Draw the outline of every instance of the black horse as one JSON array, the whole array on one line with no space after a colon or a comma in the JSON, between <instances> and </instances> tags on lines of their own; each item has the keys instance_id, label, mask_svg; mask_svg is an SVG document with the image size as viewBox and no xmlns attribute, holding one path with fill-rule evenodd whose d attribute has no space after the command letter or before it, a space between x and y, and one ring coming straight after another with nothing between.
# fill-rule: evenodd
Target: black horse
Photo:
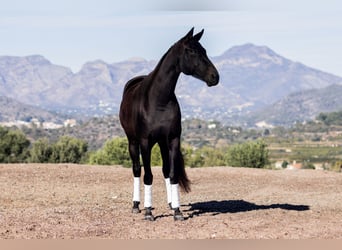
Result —
<instances>
[{"instance_id":1,"label":"black horse","mask_svg":"<svg viewBox=\"0 0 342 250\"><path fill-rule=\"evenodd\" d=\"M124 89L120 110L120 122L127 136L129 144L129 151L133 164L134 185L133 202L133 213L139 213L140 195L140 178L141 174L140 155L141 153L144 170L144 176L145 196L144 203L146 220L154 220L152 213L152 185L153 177L150 164L151 150L154 145L158 143L162 157L163 165L163 174L165 178L167 193L167 200L169 205L174 211L174 220L183 220L184 218L180 210L179 193L179 186L186 192L190 192L190 182L185 172L183 159L180 148L181 124L181 115L180 108L175 93L176 84L181 72L187 75L191 75L206 82L208 86L213 86L218 84L219 78L218 72L206 54L206 50L200 45L199 41L203 34L204 30L193 36L193 27L187 35L174 44L164 55L159 62L156 67L150 74L136 77L128 81Z\"/></svg>"}]
</instances>

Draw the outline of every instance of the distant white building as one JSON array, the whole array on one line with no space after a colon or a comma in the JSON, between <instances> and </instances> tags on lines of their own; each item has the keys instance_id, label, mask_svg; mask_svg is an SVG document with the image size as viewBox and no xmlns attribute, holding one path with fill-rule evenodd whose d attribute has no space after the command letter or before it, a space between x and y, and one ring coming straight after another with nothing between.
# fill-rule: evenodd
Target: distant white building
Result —
<instances>
[{"instance_id":1,"label":"distant white building","mask_svg":"<svg viewBox=\"0 0 342 250\"><path fill-rule=\"evenodd\" d=\"M40 122L38 119L34 118L29 122L17 120L16 121L4 122L0 123L0 126L9 127L15 126L16 127L32 127L33 125L39 128L48 129L58 129L64 127L73 127L77 125L77 121L74 119L68 119L63 122L63 124L59 123L49 122Z\"/></svg>"},{"instance_id":2,"label":"distant white building","mask_svg":"<svg viewBox=\"0 0 342 250\"><path fill-rule=\"evenodd\" d=\"M77 121L74 119L68 119L64 121L64 125L65 127L70 126L68 127L73 127L77 125Z\"/></svg>"},{"instance_id":3,"label":"distant white building","mask_svg":"<svg viewBox=\"0 0 342 250\"><path fill-rule=\"evenodd\" d=\"M208 129L214 129L218 126L214 123L208 125Z\"/></svg>"},{"instance_id":4,"label":"distant white building","mask_svg":"<svg viewBox=\"0 0 342 250\"><path fill-rule=\"evenodd\" d=\"M257 122L255 125L260 128L274 128L274 126L270 124L268 124L268 123L264 121L259 121L261 122Z\"/></svg>"}]
</instances>

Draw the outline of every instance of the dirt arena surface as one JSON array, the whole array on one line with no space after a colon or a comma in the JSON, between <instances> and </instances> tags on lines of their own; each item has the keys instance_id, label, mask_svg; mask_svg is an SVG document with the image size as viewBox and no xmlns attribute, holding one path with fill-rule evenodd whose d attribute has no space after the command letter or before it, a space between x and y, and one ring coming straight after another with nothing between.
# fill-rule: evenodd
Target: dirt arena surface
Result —
<instances>
[{"instance_id":1,"label":"dirt arena surface","mask_svg":"<svg viewBox=\"0 0 342 250\"><path fill-rule=\"evenodd\" d=\"M143 213L131 214L133 181L131 170L117 166L94 166L63 164L18 164L8 165L0 164L0 239L91 239L95 238L124 239L291 239L342 239L342 174L333 172L309 170L269 170L221 167L187 169L188 175L192 182L192 192L188 194L181 194L181 208L186 219L182 222L173 222L173 212L168 209L164 182L160 168L153 168L154 179L153 192L154 215L157 219L153 222L144 221Z\"/></svg>"}]
</instances>

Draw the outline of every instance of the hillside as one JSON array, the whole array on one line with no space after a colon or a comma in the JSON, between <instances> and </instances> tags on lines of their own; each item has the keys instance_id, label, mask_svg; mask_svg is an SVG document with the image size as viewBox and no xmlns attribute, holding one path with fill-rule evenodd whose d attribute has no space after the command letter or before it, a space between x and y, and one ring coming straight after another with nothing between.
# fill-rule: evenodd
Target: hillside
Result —
<instances>
[{"instance_id":1,"label":"hillside","mask_svg":"<svg viewBox=\"0 0 342 250\"><path fill-rule=\"evenodd\" d=\"M315 89L293 93L269 106L254 113L249 116L249 120L250 124L254 124L258 122L263 121L269 124L280 125L286 124L290 125L296 122L306 121L314 119L320 112L330 112L342 110L342 104L341 100L342 92L342 85L332 85L321 89Z\"/></svg>"},{"instance_id":2,"label":"hillside","mask_svg":"<svg viewBox=\"0 0 342 250\"><path fill-rule=\"evenodd\" d=\"M342 78L308 67L300 63L292 61L279 55L266 46L258 46L251 44L232 47L221 55L212 58L220 73L220 84L212 88L208 88L205 83L188 76L181 75L176 91L182 109L183 117L188 118L195 117L206 120L213 119L229 124L244 124L246 116L250 113L273 105L293 93L310 91L311 95L317 95L328 102L330 97L316 91L311 91L322 89L334 84L341 85ZM0 93L5 96L27 104L46 109L74 115L89 116L108 114L117 114L124 85L132 77L137 75L146 74L153 69L158 61L147 61L143 59L133 59L116 63L109 63L99 60L85 63L81 70L75 73L66 67L55 65L42 56L17 57L0 56ZM288 112L302 115L303 119L310 116L316 112L326 111L308 108L298 111L297 105ZM279 122L286 123L289 118ZM307 106L300 102L298 106Z\"/></svg>"},{"instance_id":3,"label":"hillside","mask_svg":"<svg viewBox=\"0 0 342 250\"><path fill-rule=\"evenodd\" d=\"M63 124L64 120L67 119L66 116L55 114L57 113L47 111L41 108L30 105L24 104L13 99L8 97L0 96L0 123L12 122L14 123L20 121L24 123L29 123L34 121L39 122L50 121L48 122L59 124Z\"/></svg>"}]
</instances>

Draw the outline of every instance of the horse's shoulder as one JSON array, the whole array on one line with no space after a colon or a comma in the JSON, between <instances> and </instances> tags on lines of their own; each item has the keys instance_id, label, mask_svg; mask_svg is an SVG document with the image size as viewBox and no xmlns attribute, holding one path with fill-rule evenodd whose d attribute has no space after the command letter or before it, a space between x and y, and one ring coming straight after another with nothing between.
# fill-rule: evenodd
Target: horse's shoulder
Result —
<instances>
[{"instance_id":1,"label":"horse's shoulder","mask_svg":"<svg viewBox=\"0 0 342 250\"><path fill-rule=\"evenodd\" d=\"M148 76L145 75L140 75L142 76L138 76L131 79L127 82L124 88L124 93L128 91L130 89L135 86L142 81Z\"/></svg>"}]
</instances>

